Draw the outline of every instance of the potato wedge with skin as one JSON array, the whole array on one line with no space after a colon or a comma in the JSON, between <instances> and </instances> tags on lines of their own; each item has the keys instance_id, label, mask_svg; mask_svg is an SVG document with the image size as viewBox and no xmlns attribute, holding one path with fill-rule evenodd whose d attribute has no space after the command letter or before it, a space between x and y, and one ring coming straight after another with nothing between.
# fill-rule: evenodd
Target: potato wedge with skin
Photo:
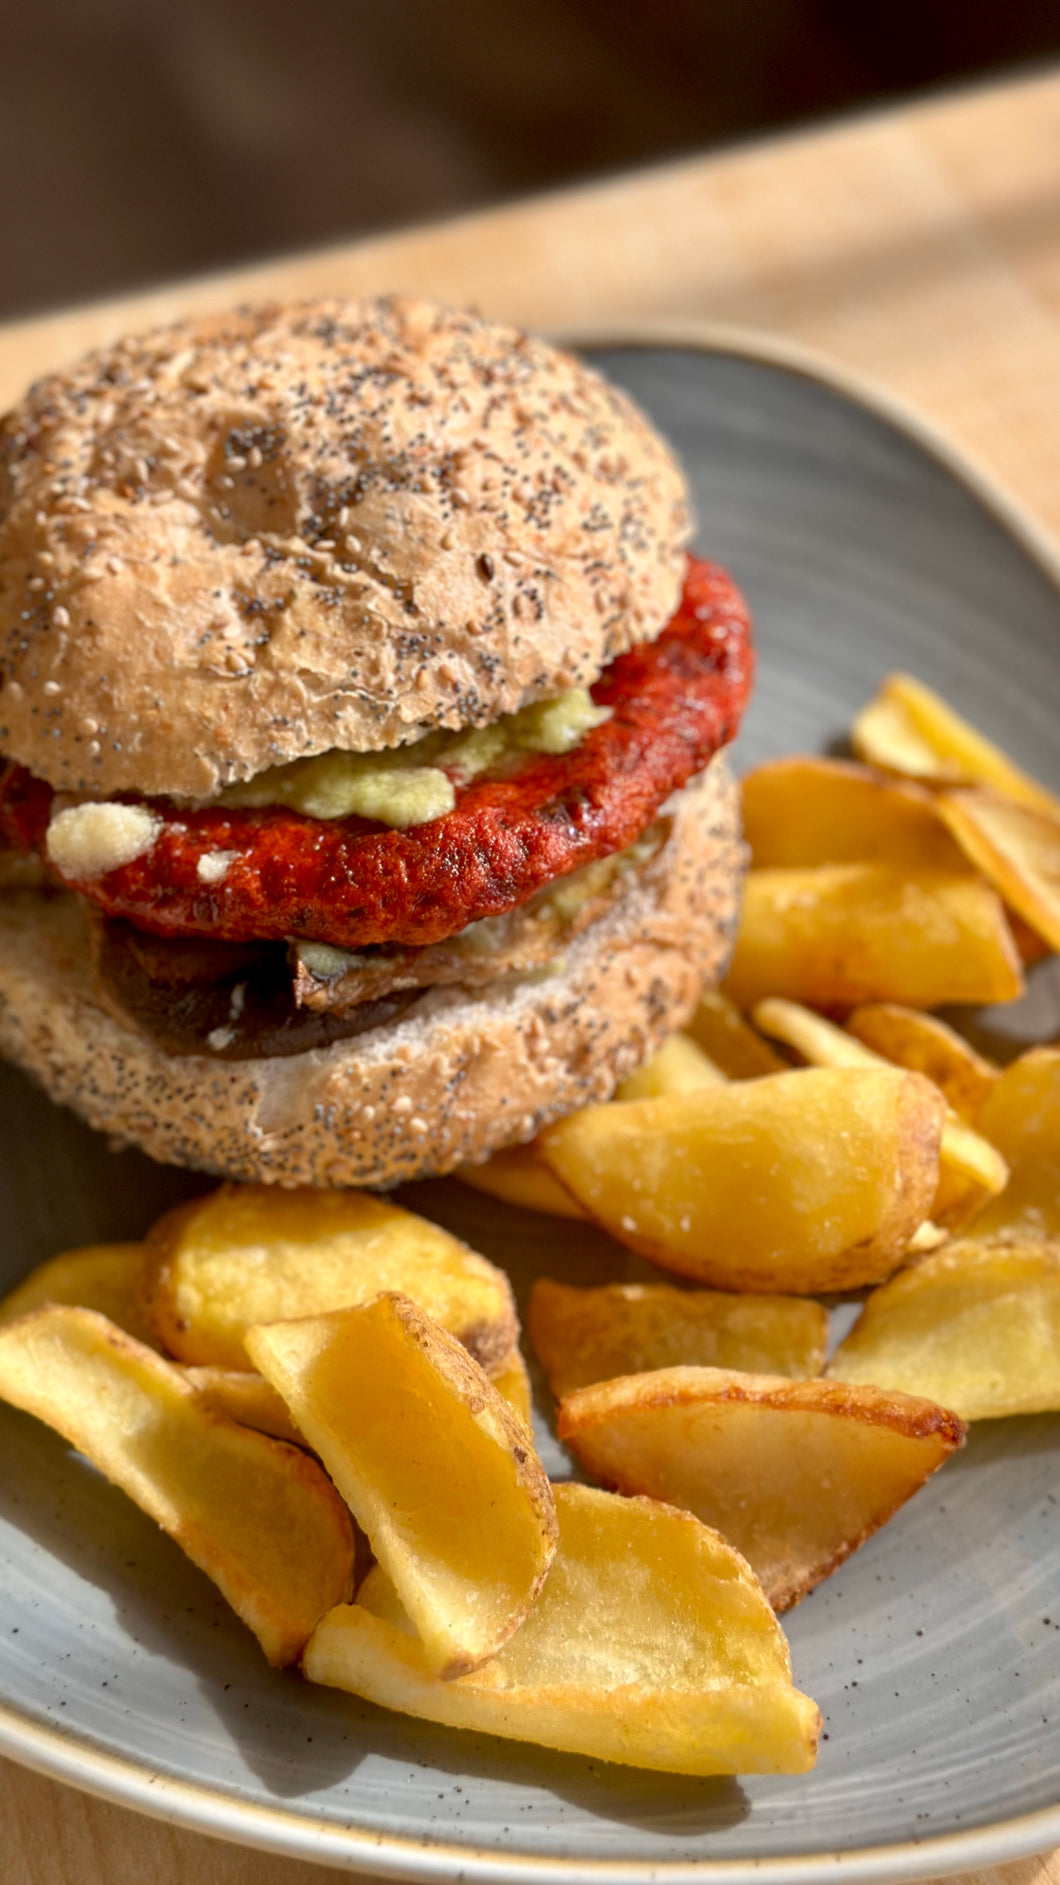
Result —
<instances>
[{"instance_id":1,"label":"potato wedge with skin","mask_svg":"<svg viewBox=\"0 0 1060 1885\"><path fill-rule=\"evenodd\" d=\"M281 1396L259 1373L248 1370L225 1370L213 1367L197 1367L181 1365L184 1376L209 1407L238 1423L292 1444L305 1447L306 1443Z\"/></svg>"},{"instance_id":2,"label":"potato wedge with skin","mask_svg":"<svg viewBox=\"0 0 1060 1885\"><path fill-rule=\"evenodd\" d=\"M354 1191L284 1190L269 1186L227 1186L167 1214L149 1232L148 1308L160 1340L175 1357L190 1364L235 1369L250 1367L242 1336L250 1325L321 1313L367 1301L390 1289L410 1296L460 1340L487 1367L508 1357L519 1328L508 1278L500 1270L438 1226L379 1197Z\"/></svg>"},{"instance_id":3,"label":"potato wedge with skin","mask_svg":"<svg viewBox=\"0 0 1060 1885\"><path fill-rule=\"evenodd\" d=\"M682 1093L725 1084L726 1077L695 1042L687 1034L675 1033L669 1037L648 1061L618 1087L614 1095L616 1101L656 1097L668 1093Z\"/></svg>"},{"instance_id":4,"label":"potato wedge with skin","mask_svg":"<svg viewBox=\"0 0 1060 1885\"><path fill-rule=\"evenodd\" d=\"M801 1773L813 1767L821 1722L815 1703L792 1686L788 1645L748 1567L721 1538L688 1516L647 1500L628 1500L572 1484L555 1487L561 1544L541 1597L518 1634L483 1668L450 1683L434 1678L386 1577L373 1569L353 1605L336 1609L320 1623L302 1659L306 1676L413 1716L614 1762L680 1774Z\"/></svg>"},{"instance_id":5,"label":"potato wedge with skin","mask_svg":"<svg viewBox=\"0 0 1060 1885\"><path fill-rule=\"evenodd\" d=\"M1006 918L1022 962L1026 968L1032 966L1052 953L1048 944L1026 924L1014 909L1006 905Z\"/></svg>"},{"instance_id":6,"label":"potato wedge with skin","mask_svg":"<svg viewBox=\"0 0 1060 1885\"><path fill-rule=\"evenodd\" d=\"M408 1609L432 1670L451 1679L492 1656L522 1622L537 1596L555 1552L557 1528L551 1489L519 1414L505 1401L460 1343L407 1298L390 1293L363 1307L249 1330L246 1344L259 1369L284 1398L298 1427L324 1464Z\"/></svg>"},{"instance_id":7,"label":"potato wedge with skin","mask_svg":"<svg viewBox=\"0 0 1060 1885\"><path fill-rule=\"evenodd\" d=\"M1022 966L997 894L976 875L921 871L914 875L885 865L848 864L804 869L751 871L745 882L741 927L724 989L740 1007L750 1009L763 998L777 996L823 1008L849 1008L870 1001L894 1001L927 1009L945 1003L991 1003L1011 1000L1023 992Z\"/></svg>"},{"instance_id":8,"label":"potato wedge with skin","mask_svg":"<svg viewBox=\"0 0 1060 1885\"><path fill-rule=\"evenodd\" d=\"M838 1381L871 1382L885 1388L928 1393L968 1420L1060 1410L1060 1245L971 1243L962 1240L897 1276L869 1297L858 1321L834 1355L827 1374Z\"/></svg>"},{"instance_id":9,"label":"potato wedge with skin","mask_svg":"<svg viewBox=\"0 0 1060 1885\"><path fill-rule=\"evenodd\" d=\"M531 1380L526 1363L519 1349L515 1347L504 1365L493 1372L490 1377L493 1386L522 1421L528 1433L533 1433L533 1400Z\"/></svg>"},{"instance_id":10,"label":"potato wedge with skin","mask_svg":"<svg viewBox=\"0 0 1060 1885\"><path fill-rule=\"evenodd\" d=\"M980 1130L999 1150L1010 1166L1010 1181L1001 1196L991 1201L963 1234L974 1240L1008 1239L1016 1241L1060 1239L1060 1047L1033 1048L1003 1070L980 1114Z\"/></svg>"},{"instance_id":11,"label":"potato wedge with skin","mask_svg":"<svg viewBox=\"0 0 1060 1885\"><path fill-rule=\"evenodd\" d=\"M906 1254L906 1260L910 1261L915 1257L932 1252L949 1241L950 1233L930 1220L924 1220L918 1228L910 1242Z\"/></svg>"},{"instance_id":12,"label":"potato wedge with skin","mask_svg":"<svg viewBox=\"0 0 1060 1885\"><path fill-rule=\"evenodd\" d=\"M702 995L695 1012L685 1031L728 1080L750 1079L785 1070L788 1065L750 1025L733 1002L718 989Z\"/></svg>"},{"instance_id":13,"label":"potato wedge with skin","mask_svg":"<svg viewBox=\"0 0 1060 1885\"><path fill-rule=\"evenodd\" d=\"M818 1375L823 1367L828 1325L827 1311L818 1303L799 1297L734 1295L726 1292L680 1290L668 1285L615 1284L581 1290L544 1278L533 1286L528 1313L528 1336L557 1399L593 1382L679 1364L705 1365L797 1377Z\"/></svg>"},{"instance_id":14,"label":"potato wedge with skin","mask_svg":"<svg viewBox=\"0 0 1060 1885\"><path fill-rule=\"evenodd\" d=\"M925 1075L941 1088L952 1110L969 1125L975 1126L987 1098L1000 1074L1000 1068L983 1057L954 1029L937 1017L896 1004L866 1004L854 1010L845 1021L846 1030L878 1055L892 1063Z\"/></svg>"},{"instance_id":15,"label":"potato wedge with skin","mask_svg":"<svg viewBox=\"0 0 1060 1885\"><path fill-rule=\"evenodd\" d=\"M64 1252L36 1267L0 1304L0 1324L51 1303L82 1307L97 1311L127 1333L151 1348L160 1346L144 1307L147 1265L144 1245L130 1242L79 1247Z\"/></svg>"},{"instance_id":16,"label":"potato wedge with skin","mask_svg":"<svg viewBox=\"0 0 1060 1885\"><path fill-rule=\"evenodd\" d=\"M183 1371L186 1378L211 1406L239 1423L303 1447L308 1444L279 1393L258 1373L248 1370L230 1371L207 1367L184 1366ZM526 1364L518 1350L513 1350L504 1367L491 1377L496 1390L520 1416L528 1430L532 1432L532 1392Z\"/></svg>"},{"instance_id":17,"label":"potato wedge with skin","mask_svg":"<svg viewBox=\"0 0 1060 1885\"><path fill-rule=\"evenodd\" d=\"M858 763L800 754L765 763L746 775L742 783L744 837L751 849L753 868L785 868L861 862L885 864L913 872L924 870L962 871L963 854L941 819L933 795L921 787L895 779Z\"/></svg>"},{"instance_id":18,"label":"potato wedge with skin","mask_svg":"<svg viewBox=\"0 0 1060 1885\"><path fill-rule=\"evenodd\" d=\"M570 1395L559 1408L558 1433L596 1477L628 1494L646 1494L688 1510L720 1531L748 1560L775 1609L789 1608L832 1571L903 1504L964 1440L964 1426L955 1415L925 1399L819 1380L803 1381L702 1368L678 1367L597 1384Z\"/></svg>"},{"instance_id":19,"label":"potato wedge with skin","mask_svg":"<svg viewBox=\"0 0 1060 1885\"><path fill-rule=\"evenodd\" d=\"M558 1179L544 1158L536 1140L524 1145L507 1148L495 1153L481 1164L460 1167L454 1175L475 1190L521 1208L537 1210L542 1213L572 1219L584 1219L586 1214Z\"/></svg>"},{"instance_id":20,"label":"potato wedge with skin","mask_svg":"<svg viewBox=\"0 0 1060 1885\"><path fill-rule=\"evenodd\" d=\"M559 1180L543 1156L537 1140L527 1145L497 1152L481 1166L461 1168L456 1175L473 1188L510 1203L564 1217L585 1219L586 1213ZM687 1034L677 1033L669 1037L653 1057L617 1088L615 1101L656 1096L668 1092L693 1091L705 1086L724 1084L726 1077Z\"/></svg>"},{"instance_id":21,"label":"potato wedge with skin","mask_svg":"<svg viewBox=\"0 0 1060 1885\"><path fill-rule=\"evenodd\" d=\"M931 1220L945 1229L966 1223L987 1201L1002 1192L1008 1179L1008 1166L998 1150L948 1108L940 1145L940 1183L931 1207ZM845 1030L801 1005L773 998L757 1004L753 1012L756 1025L800 1054L809 1065L843 1067L885 1067L892 1064Z\"/></svg>"},{"instance_id":22,"label":"potato wedge with skin","mask_svg":"<svg viewBox=\"0 0 1060 1885\"><path fill-rule=\"evenodd\" d=\"M755 1004L751 1012L755 1024L762 1032L792 1049L802 1063L815 1066L858 1068L878 1067L889 1063L842 1028L811 1008L785 998L769 997Z\"/></svg>"},{"instance_id":23,"label":"potato wedge with skin","mask_svg":"<svg viewBox=\"0 0 1060 1885\"><path fill-rule=\"evenodd\" d=\"M897 672L887 676L877 693L856 718L852 730L852 745L862 759L887 771L936 785L984 785L1020 802L1060 816L1060 802L1038 782L1018 768L998 747L956 713L938 694L908 674Z\"/></svg>"},{"instance_id":24,"label":"potato wedge with skin","mask_svg":"<svg viewBox=\"0 0 1060 1885\"><path fill-rule=\"evenodd\" d=\"M1055 813L1016 803L990 791L973 789L939 795L939 812L968 858L1023 921L1054 952L1060 949L1060 806Z\"/></svg>"},{"instance_id":25,"label":"potato wedge with skin","mask_svg":"<svg viewBox=\"0 0 1060 1885\"><path fill-rule=\"evenodd\" d=\"M686 1095L586 1108L550 1129L541 1142L564 1181L612 1235L663 1267L719 1289L806 1295L861 1286L892 1273L929 1209L938 1184L938 1150L946 1109L941 1094L920 1076L887 1069L801 1069Z\"/></svg>"},{"instance_id":26,"label":"potato wedge with skin","mask_svg":"<svg viewBox=\"0 0 1060 1885\"><path fill-rule=\"evenodd\" d=\"M270 1662L281 1667L295 1660L322 1613L347 1597L352 1586L353 1534L348 1512L321 1468L300 1450L239 1425L210 1409L179 1369L94 1312L71 1306L46 1307L0 1328L0 1397L49 1424L143 1509L219 1587L227 1601L258 1638Z\"/></svg>"}]
</instances>

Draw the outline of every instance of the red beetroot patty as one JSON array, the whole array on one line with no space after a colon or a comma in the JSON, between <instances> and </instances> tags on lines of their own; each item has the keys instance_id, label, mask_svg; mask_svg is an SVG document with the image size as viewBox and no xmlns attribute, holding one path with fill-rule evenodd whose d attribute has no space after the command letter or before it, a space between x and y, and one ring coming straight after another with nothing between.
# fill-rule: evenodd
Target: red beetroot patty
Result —
<instances>
[{"instance_id":1,"label":"red beetroot patty","mask_svg":"<svg viewBox=\"0 0 1060 1885\"><path fill-rule=\"evenodd\" d=\"M590 691L595 702L613 710L570 754L537 758L509 780L483 778L458 789L455 809L439 819L400 832L358 819L321 821L282 807L180 809L163 800L147 801L165 822L150 851L118 869L88 880L71 880L72 886L103 910L158 935L206 935L234 942L302 937L351 948L387 942L416 947L441 941L478 919L514 908L548 882L629 845L648 826L667 797L700 771L737 730L754 672L749 617L743 598L721 566L690 558L680 606L661 636L616 658ZM9 765L0 782L0 828L12 843L44 852L53 789L18 765ZM236 853L222 881L205 886L196 874L199 857L217 850Z\"/></svg>"}]
</instances>

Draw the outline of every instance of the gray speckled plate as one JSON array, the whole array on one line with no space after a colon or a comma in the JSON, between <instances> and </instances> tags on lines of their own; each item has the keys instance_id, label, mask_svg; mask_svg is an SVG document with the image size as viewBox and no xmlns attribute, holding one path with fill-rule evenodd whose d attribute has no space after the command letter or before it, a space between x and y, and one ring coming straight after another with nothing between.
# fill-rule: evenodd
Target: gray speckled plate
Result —
<instances>
[{"instance_id":1,"label":"gray speckled plate","mask_svg":"<svg viewBox=\"0 0 1060 1885\"><path fill-rule=\"evenodd\" d=\"M913 1878L995 1862L1060 1842L1060 1421L1043 1418L983 1424L961 1456L788 1620L798 1683L822 1703L828 1732L811 1778L707 1782L668 1779L419 1725L271 1671L215 1591L131 1505L31 1419L0 1412L0 1749L79 1786L226 1837L357 1870L436 1879L787 1882ZM887 667L907 666L934 684L1054 787L1060 696L1060 588L1035 530L918 427L787 353L735 338L598 348L599 362L640 400L683 453L697 496L703 550L730 563L755 607L761 656L759 687L741 744L743 760L832 742ZM11 1070L0 1070L3 1286L65 1244L138 1234L156 1212L201 1182L119 1154L42 1100ZM526 1276L561 1262L583 1280L637 1269L604 1238L579 1233L564 1258L556 1225L489 1204L453 1184L430 1184L416 1200ZM1042 1033L1057 1032L1056 994L1046 977L1029 1023Z\"/></svg>"}]
</instances>

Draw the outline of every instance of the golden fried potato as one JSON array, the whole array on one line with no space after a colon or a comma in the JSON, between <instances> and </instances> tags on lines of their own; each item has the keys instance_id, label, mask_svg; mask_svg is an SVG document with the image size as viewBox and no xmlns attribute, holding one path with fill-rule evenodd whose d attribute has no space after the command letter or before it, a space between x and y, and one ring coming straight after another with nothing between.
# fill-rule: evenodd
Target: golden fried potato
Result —
<instances>
[{"instance_id":1,"label":"golden fried potato","mask_svg":"<svg viewBox=\"0 0 1060 1885\"><path fill-rule=\"evenodd\" d=\"M750 1026L731 999L717 989L703 994L686 1032L728 1080L750 1079L785 1070L788 1064Z\"/></svg>"},{"instance_id":2,"label":"golden fried potato","mask_svg":"<svg viewBox=\"0 0 1060 1885\"><path fill-rule=\"evenodd\" d=\"M247 1348L257 1366L287 1402L296 1424L327 1468L396 1588L422 1640L428 1665L449 1679L489 1659L522 1623L543 1582L556 1547L557 1525L550 1486L521 1419L459 1342L406 1297L391 1293L360 1307L248 1330Z\"/></svg>"},{"instance_id":3,"label":"golden fried potato","mask_svg":"<svg viewBox=\"0 0 1060 1885\"><path fill-rule=\"evenodd\" d=\"M707 1368L677 1367L596 1384L573 1393L560 1406L557 1431L594 1475L627 1494L647 1494L688 1510L715 1528L747 1558L775 1609L796 1603L890 1517L964 1440L964 1427L955 1415L925 1399L817 1380L800 1381Z\"/></svg>"},{"instance_id":4,"label":"golden fried potato","mask_svg":"<svg viewBox=\"0 0 1060 1885\"><path fill-rule=\"evenodd\" d=\"M939 813L970 860L1025 923L1053 951L1060 950L1060 806L1053 812L1017 803L987 790L971 789L940 794Z\"/></svg>"},{"instance_id":5,"label":"golden fried potato","mask_svg":"<svg viewBox=\"0 0 1060 1885\"><path fill-rule=\"evenodd\" d=\"M0 1323L15 1319L49 1303L83 1307L99 1312L121 1329L151 1348L160 1346L145 1311L146 1253L142 1244L129 1242L86 1246L68 1250L36 1267L0 1304Z\"/></svg>"},{"instance_id":6,"label":"golden fried potato","mask_svg":"<svg viewBox=\"0 0 1060 1885\"><path fill-rule=\"evenodd\" d=\"M306 1446L306 1442L293 1420L285 1402L275 1389L256 1372L248 1370L225 1370L214 1367L182 1366L182 1373L208 1406L240 1424L296 1445Z\"/></svg>"},{"instance_id":7,"label":"golden fried potato","mask_svg":"<svg viewBox=\"0 0 1060 1885\"><path fill-rule=\"evenodd\" d=\"M619 1086L613 1098L618 1101L657 1097L667 1093L693 1092L704 1087L724 1085L726 1077L688 1034L676 1033L668 1038L654 1055Z\"/></svg>"},{"instance_id":8,"label":"golden fried potato","mask_svg":"<svg viewBox=\"0 0 1060 1885\"><path fill-rule=\"evenodd\" d=\"M845 1007L872 1001L897 1001L913 1007L932 1007L945 1003L993 1003L1013 999L1023 991L1022 966L997 894L976 875L933 871L905 872L888 865L847 864L803 869L751 871L746 879L741 926L724 990L740 1007L749 1009L766 997L779 996L824 1008Z\"/></svg>"},{"instance_id":9,"label":"golden fried potato","mask_svg":"<svg viewBox=\"0 0 1060 1885\"><path fill-rule=\"evenodd\" d=\"M1060 815L1060 801L1011 762L1004 753L956 713L925 684L906 674L895 672L885 679L873 700L858 715L852 729L852 743L861 759L892 772L936 785L984 785L1022 803Z\"/></svg>"},{"instance_id":10,"label":"golden fried potato","mask_svg":"<svg viewBox=\"0 0 1060 1885\"><path fill-rule=\"evenodd\" d=\"M462 1168L455 1175L474 1188L509 1203L563 1217L585 1219L586 1212L558 1178L541 1151L539 1140L496 1153L482 1165ZM726 1076L688 1034L676 1033L668 1038L654 1056L623 1083L614 1096L617 1101L657 1096L669 1092L693 1091L705 1086L724 1084ZM768 1056L777 1067L783 1064Z\"/></svg>"},{"instance_id":11,"label":"golden fried potato","mask_svg":"<svg viewBox=\"0 0 1060 1885\"><path fill-rule=\"evenodd\" d=\"M770 997L756 1003L752 1011L752 1019L760 1030L793 1050L802 1063L820 1067L871 1068L887 1064L884 1059L827 1018L802 1004L784 998Z\"/></svg>"},{"instance_id":12,"label":"golden fried potato","mask_svg":"<svg viewBox=\"0 0 1060 1885\"><path fill-rule=\"evenodd\" d=\"M924 1220L914 1234L906 1251L906 1260L910 1261L915 1257L932 1252L949 1241L950 1232L929 1220Z\"/></svg>"},{"instance_id":13,"label":"golden fried potato","mask_svg":"<svg viewBox=\"0 0 1060 1885\"><path fill-rule=\"evenodd\" d=\"M1001 1193L1008 1179L1008 1165L995 1147L948 1108L940 1146L940 1179L931 1210L932 1222L948 1229L966 1222L991 1198ZM775 998L758 1003L753 1012L755 1023L764 1032L784 1042L811 1065L842 1067L885 1067L891 1063L842 1028L799 1004Z\"/></svg>"},{"instance_id":14,"label":"golden fried potato","mask_svg":"<svg viewBox=\"0 0 1060 1885\"><path fill-rule=\"evenodd\" d=\"M322 1613L347 1599L352 1586L353 1536L348 1513L322 1469L298 1449L237 1424L209 1408L180 1370L93 1311L71 1306L45 1307L0 1328L0 1397L50 1425L150 1515L215 1583L277 1667L294 1662Z\"/></svg>"},{"instance_id":15,"label":"golden fried potato","mask_svg":"<svg viewBox=\"0 0 1060 1885\"><path fill-rule=\"evenodd\" d=\"M462 1166L454 1175L471 1188L510 1204L563 1218L584 1219L586 1215L575 1199L561 1184L543 1156L536 1140L525 1145L510 1147L497 1152L481 1164Z\"/></svg>"},{"instance_id":16,"label":"golden fried potato","mask_svg":"<svg viewBox=\"0 0 1060 1885\"><path fill-rule=\"evenodd\" d=\"M743 780L743 834L751 849L753 868L787 868L849 863L883 863L911 873L927 870L963 871L963 854L940 818L933 795L921 787L889 777L860 764L807 754L773 760L753 770Z\"/></svg>"},{"instance_id":17,"label":"golden fried potato","mask_svg":"<svg viewBox=\"0 0 1060 1885\"><path fill-rule=\"evenodd\" d=\"M528 1311L528 1335L557 1399L593 1382L679 1364L705 1365L797 1377L818 1375L823 1366L828 1324L827 1313L820 1304L802 1298L681 1290L668 1285L615 1284L582 1290L543 1278L534 1285Z\"/></svg>"},{"instance_id":18,"label":"golden fried potato","mask_svg":"<svg viewBox=\"0 0 1060 1885\"><path fill-rule=\"evenodd\" d=\"M521 1419L528 1432L533 1433L533 1402L531 1381L526 1363L519 1349L514 1348L504 1364L493 1372L490 1378L495 1389Z\"/></svg>"},{"instance_id":19,"label":"golden fried potato","mask_svg":"<svg viewBox=\"0 0 1060 1885\"><path fill-rule=\"evenodd\" d=\"M541 1143L563 1180L612 1235L664 1267L717 1288L803 1294L857 1287L888 1275L897 1266L937 1189L945 1101L922 1077L888 1067L875 1070L801 1069L693 1093L584 1109L548 1130Z\"/></svg>"},{"instance_id":20,"label":"golden fried potato","mask_svg":"<svg viewBox=\"0 0 1060 1885\"><path fill-rule=\"evenodd\" d=\"M262 1185L227 1186L165 1215L148 1234L148 1305L161 1343L182 1362L231 1369L250 1367L242 1337L250 1325L321 1313L367 1301L390 1289L407 1294L462 1341L487 1368L506 1359L517 1338L518 1327L510 1285L505 1274L440 1227L381 1198L353 1191L291 1190Z\"/></svg>"},{"instance_id":21,"label":"golden fried potato","mask_svg":"<svg viewBox=\"0 0 1060 1885\"><path fill-rule=\"evenodd\" d=\"M882 1388L926 1392L968 1421L1060 1409L1060 1246L1037 1243L978 1244L962 1240L902 1273L870 1296L857 1323L834 1355L827 1374L838 1381L873 1382Z\"/></svg>"},{"instance_id":22,"label":"golden fried potato","mask_svg":"<svg viewBox=\"0 0 1060 1885\"><path fill-rule=\"evenodd\" d=\"M1018 1242L1060 1238L1060 1047L1030 1049L1002 1072L983 1108L978 1128L999 1150L1010 1166L1010 1179L1004 1193L988 1204L963 1235L976 1240L1010 1239Z\"/></svg>"},{"instance_id":23,"label":"golden fried potato","mask_svg":"<svg viewBox=\"0 0 1060 1885\"><path fill-rule=\"evenodd\" d=\"M893 1003L865 1004L852 1012L844 1023L848 1032L884 1059L930 1078L940 1087L953 1111L969 1125L975 1126L982 1108L1001 1070L974 1050L958 1032L937 1017Z\"/></svg>"},{"instance_id":24,"label":"golden fried potato","mask_svg":"<svg viewBox=\"0 0 1060 1885\"><path fill-rule=\"evenodd\" d=\"M951 1231L959 1230L975 1218L987 1203L1002 1194L1008 1182L1010 1168L991 1142L951 1113L945 1124L940 1151L940 1174L938 1190L932 1204L932 1221Z\"/></svg>"},{"instance_id":25,"label":"golden fried potato","mask_svg":"<svg viewBox=\"0 0 1060 1885\"><path fill-rule=\"evenodd\" d=\"M815 1703L792 1686L788 1644L747 1567L722 1539L688 1516L647 1500L626 1500L570 1483L555 1487L561 1544L541 1597L521 1629L489 1664L453 1682L435 1678L384 1574L374 1569L359 1590L357 1604L335 1609L320 1623L302 1659L306 1676L412 1716L628 1765L691 1775L807 1771L813 1766L821 1722Z\"/></svg>"},{"instance_id":26,"label":"golden fried potato","mask_svg":"<svg viewBox=\"0 0 1060 1885\"><path fill-rule=\"evenodd\" d=\"M1006 918L1018 951L1024 965L1029 967L1042 960L1051 953L1049 945L1033 930L1028 926L1013 908L1006 907Z\"/></svg>"}]
</instances>

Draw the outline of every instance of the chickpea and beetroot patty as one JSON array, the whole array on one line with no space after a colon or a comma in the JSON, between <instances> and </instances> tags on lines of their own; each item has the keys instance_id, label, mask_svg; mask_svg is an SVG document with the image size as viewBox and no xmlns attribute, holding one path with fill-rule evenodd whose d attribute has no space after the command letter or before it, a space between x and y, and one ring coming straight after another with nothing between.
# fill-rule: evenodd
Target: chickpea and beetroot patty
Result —
<instances>
[{"instance_id":1,"label":"chickpea and beetroot patty","mask_svg":"<svg viewBox=\"0 0 1060 1885\"><path fill-rule=\"evenodd\" d=\"M382 944L419 947L442 941L477 920L513 909L546 883L631 844L651 822L662 803L704 767L737 730L754 670L747 608L730 577L720 566L690 558L679 608L656 642L639 644L613 661L590 690L595 703L612 711L570 754L538 758L512 778L482 778L457 789L455 809L437 820L399 832L356 818L324 822L281 807L181 809L164 800L146 800L162 821L151 850L102 876L68 882L99 909L158 936L209 936L231 942L302 937L351 949ZM19 765L9 765L0 784L0 830L15 845L44 852L54 790ZM222 880L207 887L198 876L199 859L219 851L234 853Z\"/></svg>"}]
</instances>

